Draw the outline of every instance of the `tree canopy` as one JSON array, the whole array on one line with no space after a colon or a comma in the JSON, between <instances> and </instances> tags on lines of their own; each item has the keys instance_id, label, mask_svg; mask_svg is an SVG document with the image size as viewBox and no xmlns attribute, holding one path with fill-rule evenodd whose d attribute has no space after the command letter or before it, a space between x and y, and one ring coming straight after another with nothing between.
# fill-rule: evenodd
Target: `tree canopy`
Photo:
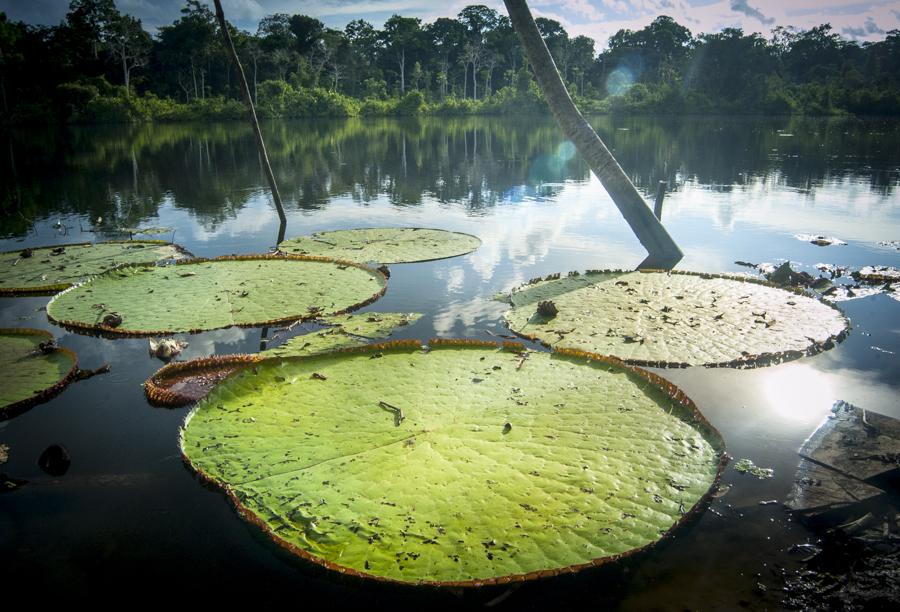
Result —
<instances>
[{"instance_id":1,"label":"tree canopy","mask_svg":"<svg viewBox=\"0 0 900 612\"><path fill-rule=\"evenodd\" d=\"M618 30L603 49L589 36L571 36L559 21L539 17L536 23L568 88L588 111L659 112L823 113L900 114L900 30L891 30L883 41L863 44L843 38L827 23L808 29L777 27L770 38L733 28L698 35L664 14L643 28ZM311 15L279 13L263 17L256 32L231 31L256 95L267 95L273 109L289 90L319 89L356 100L385 100L415 93L408 109L449 100L487 101L503 91L528 93L532 77L508 18L483 4L464 7L455 18L441 17L427 24L416 18L394 14L379 28L361 19L351 20L343 30L331 28ZM136 18L123 14L112 0L72 0L65 21L56 27L36 26L11 21L0 12L0 108L4 121L116 119L112 100L166 98L186 105L210 99L238 100L237 81L217 35L217 24L208 6L198 0L186 0L179 18L150 35ZM517 102L508 108L531 111L539 107ZM121 116L134 118L133 108ZM478 110L474 105L454 107Z\"/></svg>"}]
</instances>

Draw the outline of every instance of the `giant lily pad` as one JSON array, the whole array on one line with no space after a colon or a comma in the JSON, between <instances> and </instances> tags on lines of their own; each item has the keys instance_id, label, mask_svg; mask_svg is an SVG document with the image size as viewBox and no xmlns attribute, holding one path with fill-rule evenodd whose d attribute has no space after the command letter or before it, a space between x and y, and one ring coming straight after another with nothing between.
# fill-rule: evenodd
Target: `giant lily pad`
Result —
<instances>
[{"instance_id":1,"label":"giant lily pad","mask_svg":"<svg viewBox=\"0 0 900 612\"><path fill-rule=\"evenodd\" d=\"M716 365L759 365L802 356L830 348L847 334L848 322L837 308L796 291L785 290L745 278L689 273L595 271L582 275L552 276L533 281L513 291L509 297L513 307L506 315L507 323L517 334L534 339L554 348L572 348L618 357L632 364L659 366ZM551 317L546 305L551 301L559 313Z\"/></svg>"},{"instance_id":2,"label":"giant lily pad","mask_svg":"<svg viewBox=\"0 0 900 612\"><path fill-rule=\"evenodd\" d=\"M5 374L3 383L0 387L0 418L8 417L35 404L46 400L58 393L73 379L77 371L77 359L74 353L67 349L55 347L52 342L53 338L50 333L42 330L21 328L23 329L0 329L0 367Z\"/></svg>"},{"instance_id":3,"label":"giant lily pad","mask_svg":"<svg viewBox=\"0 0 900 612\"><path fill-rule=\"evenodd\" d=\"M360 315L340 315L324 319L319 322L332 326L292 338L283 344L258 355L225 355L168 364L160 369L143 384L148 401L156 405L174 407L186 405L202 398L219 382L232 373L262 359L309 355L345 348L365 345L368 339L385 338L395 329L416 322L422 315L414 313L368 313Z\"/></svg>"},{"instance_id":4,"label":"giant lily pad","mask_svg":"<svg viewBox=\"0 0 900 612\"><path fill-rule=\"evenodd\" d=\"M287 254L304 254L319 255L364 263L373 261L384 264L417 262L434 260L464 255L477 249L481 243L480 239L472 235L435 229L417 228L368 228L320 232L283 241L278 249Z\"/></svg>"},{"instance_id":5,"label":"giant lily pad","mask_svg":"<svg viewBox=\"0 0 900 612\"><path fill-rule=\"evenodd\" d=\"M308 357L266 360L238 372L219 384L188 416L180 441L186 461L208 480L224 489L245 518L257 524L281 546L311 561L345 573L402 583L471 586L549 576L600 564L647 547L667 535L705 498L725 463L721 439L680 391L656 376L598 356L522 352L521 345L498 346L470 341L433 341L428 352L416 341L397 342Z\"/></svg>"},{"instance_id":6,"label":"giant lily pad","mask_svg":"<svg viewBox=\"0 0 900 612\"><path fill-rule=\"evenodd\" d=\"M0 295L37 293L42 294L58 292L88 278L123 264L136 263L152 263L157 261L178 259L186 257L185 251L179 246L162 241L146 240L72 244L53 247L44 247L0 253Z\"/></svg>"},{"instance_id":7,"label":"giant lily pad","mask_svg":"<svg viewBox=\"0 0 900 612\"><path fill-rule=\"evenodd\" d=\"M259 255L247 255L185 261L170 267L138 265L120 267L55 296L47 306L49 319L71 328L93 330L111 334L156 335L213 329L237 325L261 325L342 313L370 303L382 295L386 287L386 278L380 272L356 264L313 257L282 257Z\"/></svg>"}]
</instances>

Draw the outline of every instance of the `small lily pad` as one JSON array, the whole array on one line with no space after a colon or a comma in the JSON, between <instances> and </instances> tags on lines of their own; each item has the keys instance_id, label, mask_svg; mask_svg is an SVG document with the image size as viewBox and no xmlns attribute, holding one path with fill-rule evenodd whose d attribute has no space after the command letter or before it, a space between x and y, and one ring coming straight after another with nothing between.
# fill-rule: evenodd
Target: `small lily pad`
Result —
<instances>
[{"instance_id":1,"label":"small lily pad","mask_svg":"<svg viewBox=\"0 0 900 612\"><path fill-rule=\"evenodd\" d=\"M117 231L133 235L158 235L171 233L175 231L175 229L171 227L146 227L142 228L126 227L121 228L117 228Z\"/></svg>"},{"instance_id":2,"label":"small lily pad","mask_svg":"<svg viewBox=\"0 0 900 612\"><path fill-rule=\"evenodd\" d=\"M479 248L481 240L471 235L443 230L422 228L366 228L320 232L283 241L279 246L280 251L289 254L302 254L319 255L363 263L374 262L385 264L420 262L448 258L466 254Z\"/></svg>"},{"instance_id":3,"label":"small lily pad","mask_svg":"<svg viewBox=\"0 0 900 612\"><path fill-rule=\"evenodd\" d=\"M77 370L77 359L74 353L64 348L56 347L51 333L41 330L21 328L23 329L0 329L0 369L6 373L3 384L0 388L0 419L12 416L38 403L45 401L62 391L75 377Z\"/></svg>"},{"instance_id":4,"label":"small lily pad","mask_svg":"<svg viewBox=\"0 0 900 612\"><path fill-rule=\"evenodd\" d=\"M72 329L94 331L115 335L158 335L214 329L236 325L241 326L264 325L337 314L358 308L377 299L386 290L386 279L380 272L356 264L315 257L249 255L191 260L167 267L135 265L116 268L54 297L47 306L47 314L50 319ZM111 315L118 317L115 326L110 321Z\"/></svg>"},{"instance_id":5,"label":"small lily pad","mask_svg":"<svg viewBox=\"0 0 900 612\"><path fill-rule=\"evenodd\" d=\"M19 294L45 294L56 293L88 278L124 264L139 263L149 263L187 258L189 254L180 246L161 241L145 240L71 244L52 247L40 247L0 253L0 295Z\"/></svg>"},{"instance_id":6,"label":"small lily pad","mask_svg":"<svg viewBox=\"0 0 900 612\"><path fill-rule=\"evenodd\" d=\"M594 271L562 277L558 274L532 281L510 292L512 307L504 316L513 332L555 348L567 348L614 356L638 365L668 366L709 365L742 366L759 365L795 358L830 348L848 333L848 321L835 307L795 291L789 291L744 278L680 272L645 272ZM538 304L551 298L559 313L552 318L539 311Z\"/></svg>"},{"instance_id":7,"label":"small lily pad","mask_svg":"<svg viewBox=\"0 0 900 612\"><path fill-rule=\"evenodd\" d=\"M770 468L763 468L755 465L752 460L745 458L735 462L734 469L740 473L752 475L760 479L766 479L774 477L774 470Z\"/></svg>"},{"instance_id":8,"label":"small lily pad","mask_svg":"<svg viewBox=\"0 0 900 612\"><path fill-rule=\"evenodd\" d=\"M222 381L188 416L181 437L181 450L190 466L225 491L241 513L288 551L336 571L373 579L442 586L477 586L544 577L598 565L648 547L669 534L706 499L726 460L721 439L680 391L655 375L597 356L534 353L521 365L522 345L499 346L471 341L432 341L427 352L413 340L305 357L264 360ZM482 377L475 394L470 380Z\"/></svg>"}]
</instances>

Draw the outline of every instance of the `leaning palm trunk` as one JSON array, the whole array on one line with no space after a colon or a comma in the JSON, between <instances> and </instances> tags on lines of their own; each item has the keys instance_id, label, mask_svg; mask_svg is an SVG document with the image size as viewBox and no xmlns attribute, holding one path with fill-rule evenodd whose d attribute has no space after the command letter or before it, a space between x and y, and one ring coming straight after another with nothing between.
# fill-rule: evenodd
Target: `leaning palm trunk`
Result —
<instances>
[{"instance_id":1,"label":"leaning palm trunk","mask_svg":"<svg viewBox=\"0 0 900 612\"><path fill-rule=\"evenodd\" d=\"M539 85L550 108L566 136L571 140L605 188L638 239L648 252L648 256L638 268L672 269L684 255L643 199L614 157L574 104L561 78L535 23L525 0L504 0L513 26L531 63Z\"/></svg>"}]
</instances>

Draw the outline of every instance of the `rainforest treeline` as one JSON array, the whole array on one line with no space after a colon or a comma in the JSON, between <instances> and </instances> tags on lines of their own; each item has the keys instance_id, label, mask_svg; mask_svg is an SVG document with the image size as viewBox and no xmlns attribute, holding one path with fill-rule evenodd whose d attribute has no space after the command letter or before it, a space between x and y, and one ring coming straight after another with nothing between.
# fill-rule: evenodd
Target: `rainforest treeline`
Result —
<instances>
[{"instance_id":1,"label":"rainforest treeline","mask_svg":"<svg viewBox=\"0 0 900 612\"><path fill-rule=\"evenodd\" d=\"M778 27L770 38L733 28L696 36L669 16L660 16L642 30L619 30L600 51L592 38L569 35L559 22L541 17L535 20L576 102L588 113L703 113L835 115L840 114L900 115L900 30L889 31L883 41L862 44L842 38L828 23L806 30ZM453 17L423 23L420 19L394 15L379 29L364 20L353 20L342 30L329 28L317 19L304 15L273 14L262 19L255 34L232 28L232 34L261 117L446 114L519 114L547 112L508 18L485 6L472 4ZM200 0L187 0L178 20L150 35L136 18L120 12L112 0L72 0L64 22L56 26L35 26L12 21L0 12L0 108L4 123L179 121L240 118L243 111L236 75L222 46L214 13Z\"/></svg>"}]
</instances>

